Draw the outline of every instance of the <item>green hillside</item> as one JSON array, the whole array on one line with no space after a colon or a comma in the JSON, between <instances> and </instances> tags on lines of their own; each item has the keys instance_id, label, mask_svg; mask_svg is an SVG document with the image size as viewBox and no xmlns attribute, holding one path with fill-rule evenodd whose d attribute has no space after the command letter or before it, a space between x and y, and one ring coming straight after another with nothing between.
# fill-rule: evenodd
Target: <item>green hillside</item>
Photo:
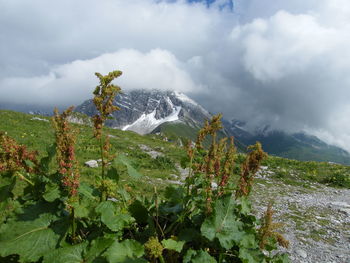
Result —
<instances>
[{"instance_id":1,"label":"green hillside","mask_svg":"<svg viewBox=\"0 0 350 263\"><path fill-rule=\"evenodd\" d=\"M167 122L158 126L152 133L160 133L167 137L167 139L171 141L176 142L180 139L182 142L186 142L189 139L193 141L196 141L196 136L200 128L193 127L184 123L180 122ZM235 145L240 152L246 152L246 146L238 140L235 137ZM226 133L221 131L220 133L219 131L218 137L220 138L229 137ZM210 145L210 139L206 138L204 142L204 145Z\"/></svg>"},{"instance_id":2,"label":"green hillside","mask_svg":"<svg viewBox=\"0 0 350 263\"><path fill-rule=\"evenodd\" d=\"M112 146L117 155L122 155L127 157L135 168L144 176L139 179L135 180L128 178L127 183L135 185L141 191L146 190L152 192L155 183L161 189L176 177L182 174L176 167L180 166L181 159L185 156L185 150L178 145L178 137L195 139L196 129L181 123L166 123L160 126L163 135L151 134L142 136L130 131L124 131L108 128L106 130L110 136ZM306 161L300 161L271 156L262 164L270 167L277 177L291 182L303 180L309 181L313 181L341 186L350 186L348 179L350 172L350 167L326 162ZM26 145L32 150L38 150L40 155L44 156L46 150L54 141L54 132L50 122L50 118L25 114L11 111L0 110L0 131L5 132L19 142ZM78 124L73 124L77 131L77 145L76 149L82 175L84 181L89 181L94 174L99 172L98 168L88 168L83 164L90 159L99 160L99 148L96 141L92 136L91 126ZM147 152L147 148L152 151L156 152L163 155L163 157L153 158ZM269 145L265 142L263 145L265 151L269 151ZM303 152L299 152L294 148L295 153L302 156ZM292 176L297 170L298 178ZM169 141L164 141L164 135L168 137ZM127 175L122 173L121 178ZM48 120L46 121L36 119L36 118ZM220 136L225 136L222 132ZM283 139L280 144L284 144ZM244 149L243 146L237 148Z\"/></svg>"},{"instance_id":3,"label":"green hillside","mask_svg":"<svg viewBox=\"0 0 350 263\"><path fill-rule=\"evenodd\" d=\"M171 179L170 174L180 175L178 171L175 167L175 164L179 164L181 159L185 154L182 148L176 146L172 143L164 141L158 136L153 134L142 136L130 131L123 131L115 129L106 128L109 135L113 150L118 155L125 155L135 169L145 176L138 180L130 180L128 177L128 184L136 184L140 191L146 190L152 192L155 181L162 189L162 184L160 179ZM42 158L46 153L46 149L51 146L54 141L54 131L49 117L36 116L10 111L0 110L0 131L2 131L22 144L26 145L31 150L37 150ZM99 173L99 168L88 168L83 164L89 160L97 160L100 158L98 142L93 138L92 129L89 125L73 124L77 132L77 141L76 152L80 167L83 180L89 181L97 173ZM146 151L141 149L147 147L164 156L163 157L153 158ZM122 172L121 177L125 176Z\"/></svg>"}]
</instances>

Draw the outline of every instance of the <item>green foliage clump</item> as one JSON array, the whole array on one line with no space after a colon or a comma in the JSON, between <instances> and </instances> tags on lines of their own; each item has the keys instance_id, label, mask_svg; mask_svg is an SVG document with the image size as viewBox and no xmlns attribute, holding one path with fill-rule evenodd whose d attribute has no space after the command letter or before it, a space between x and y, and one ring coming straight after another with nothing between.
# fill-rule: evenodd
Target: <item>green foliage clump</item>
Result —
<instances>
[{"instance_id":1,"label":"green foliage clump","mask_svg":"<svg viewBox=\"0 0 350 263\"><path fill-rule=\"evenodd\" d=\"M289 262L286 254L264 253L264 250L272 251L285 241L275 230L277 225L272 222L271 206L261 223L252 213L249 198L255 173L266 156L258 143L250 148L250 152L243 158L241 167L237 170L237 156L232 138L229 144L225 138L218 140L216 134L221 128L220 115L216 116L200 130L195 147L189 142L187 149L187 157L183 159L182 164L190 169L184 186L176 187L167 187L163 196L159 195L155 187L153 197L147 198L143 195L133 195L133 189L128 185L119 183L121 170L135 180L139 180L143 177L136 171L127 157L121 154L115 156L110 153L111 147L108 137L104 132L103 126L112 111L116 109L111 103L116 93L121 90L111 84L112 80L120 75L119 70L104 76L97 74L101 82L94 93L99 114L94 117L94 133L99 143L102 162L101 175L92 179L93 183L80 181L77 164L75 160L75 137L70 133L71 127L66 120L69 110L60 115L56 112L56 144L47 149L47 154L37 161L30 154L16 155L5 145L1 145L0 156L1 177L0 188L0 262L97 262L166 262L170 263L181 262L245 262L249 263L262 262ZM168 157L158 157L153 161L161 168L172 169L175 165ZM57 147L57 171L51 173L49 168L56 154ZM202 145L208 135L212 141L210 147L206 150ZM18 172L25 174L19 178Z\"/></svg>"}]
</instances>

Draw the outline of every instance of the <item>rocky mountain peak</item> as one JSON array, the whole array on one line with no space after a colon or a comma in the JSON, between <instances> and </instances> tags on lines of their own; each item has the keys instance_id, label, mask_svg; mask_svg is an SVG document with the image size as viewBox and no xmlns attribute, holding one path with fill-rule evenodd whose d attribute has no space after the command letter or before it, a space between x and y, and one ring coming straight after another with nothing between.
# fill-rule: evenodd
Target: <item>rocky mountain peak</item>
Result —
<instances>
[{"instance_id":1,"label":"rocky mountain peak","mask_svg":"<svg viewBox=\"0 0 350 263\"><path fill-rule=\"evenodd\" d=\"M210 114L202 107L183 93L171 91L147 90L133 90L135 91L125 92L116 96L114 104L121 108L120 110L113 113L114 120L109 120L107 124L112 127L124 130L131 130L141 134L150 133L162 123L169 122L180 121L192 126L200 126L204 120L210 118ZM93 100L88 100L76 108L76 111L84 113L91 116L97 113L92 101Z\"/></svg>"}]
</instances>

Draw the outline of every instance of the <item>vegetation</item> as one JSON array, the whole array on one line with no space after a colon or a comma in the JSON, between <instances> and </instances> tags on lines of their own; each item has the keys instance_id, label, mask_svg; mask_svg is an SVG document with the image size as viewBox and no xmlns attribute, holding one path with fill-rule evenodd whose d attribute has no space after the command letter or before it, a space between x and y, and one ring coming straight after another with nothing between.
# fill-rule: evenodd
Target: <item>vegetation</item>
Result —
<instances>
[{"instance_id":1,"label":"vegetation","mask_svg":"<svg viewBox=\"0 0 350 263\"><path fill-rule=\"evenodd\" d=\"M173 146L165 157L152 158L141 153L130 139L123 140L123 135L131 135L137 144L140 138L133 134L116 131L112 134L102 126L111 112L117 109L110 103L120 88L112 84L113 79L119 76L122 72L116 71L104 76L96 74L101 81L94 93L94 102L100 114L93 117L94 129L94 138L85 134L87 127L71 125L68 121L72 108L60 114L57 110L52 120L56 136L47 136L55 139L55 143L44 151L45 143L37 143L33 138L47 133L48 129L41 131L31 129L15 131L16 136L31 142L29 149L2 132L0 136L0 224L0 262L195 262L289 262L286 254L271 253L278 245L287 246L287 242L276 231L277 225L272 222L272 209L270 205L261 223L251 212L249 197L254 177L266 155L259 144L252 146L245 157L238 157L232 139L228 146L225 138L217 140L217 133L221 128L221 115L216 116L200 130L195 146L189 143L187 147L187 156L182 156L181 164L190 170L183 187L166 187L161 195L155 186L150 197L139 194L132 184L121 183L123 177L132 183L143 179L133 166L133 158L146 159L145 163L138 165L147 171L153 162L162 171L174 171L174 160L179 160L181 155ZM89 174L89 170L79 169L79 156L81 152L85 158L97 152L101 155L101 172ZM147 139L160 149L166 144L151 136ZM203 148L203 142L210 135L211 143L209 148ZM111 149L127 151L128 155L118 154L114 156ZM39 146L39 153L32 150L32 146ZM12 115L9 111L3 115Z\"/></svg>"}]
</instances>

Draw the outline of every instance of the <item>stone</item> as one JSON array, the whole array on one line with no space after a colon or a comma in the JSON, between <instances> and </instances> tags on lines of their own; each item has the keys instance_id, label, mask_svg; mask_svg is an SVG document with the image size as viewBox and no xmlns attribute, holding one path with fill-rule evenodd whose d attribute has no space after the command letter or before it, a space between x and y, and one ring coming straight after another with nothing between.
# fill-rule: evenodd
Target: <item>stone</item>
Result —
<instances>
[{"instance_id":1,"label":"stone","mask_svg":"<svg viewBox=\"0 0 350 263\"><path fill-rule=\"evenodd\" d=\"M85 165L88 167L93 168L97 168L98 166L98 162L95 160L90 160L86 162L85 161Z\"/></svg>"},{"instance_id":2,"label":"stone","mask_svg":"<svg viewBox=\"0 0 350 263\"><path fill-rule=\"evenodd\" d=\"M32 120L36 120L40 121L49 122L49 120L37 117L34 117L30 119Z\"/></svg>"},{"instance_id":3,"label":"stone","mask_svg":"<svg viewBox=\"0 0 350 263\"><path fill-rule=\"evenodd\" d=\"M218 188L218 184L214 182L213 183L212 181L211 186L213 189L217 189Z\"/></svg>"},{"instance_id":4,"label":"stone","mask_svg":"<svg viewBox=\"0 0 350 263\"><path fill-rule=\"evenodd\" d=\"M297 249L296 252L297 255L305 259L306 257L307 259L307 255L306 251L305 251L301 249Z\"/></svg>"}]
</instances>

